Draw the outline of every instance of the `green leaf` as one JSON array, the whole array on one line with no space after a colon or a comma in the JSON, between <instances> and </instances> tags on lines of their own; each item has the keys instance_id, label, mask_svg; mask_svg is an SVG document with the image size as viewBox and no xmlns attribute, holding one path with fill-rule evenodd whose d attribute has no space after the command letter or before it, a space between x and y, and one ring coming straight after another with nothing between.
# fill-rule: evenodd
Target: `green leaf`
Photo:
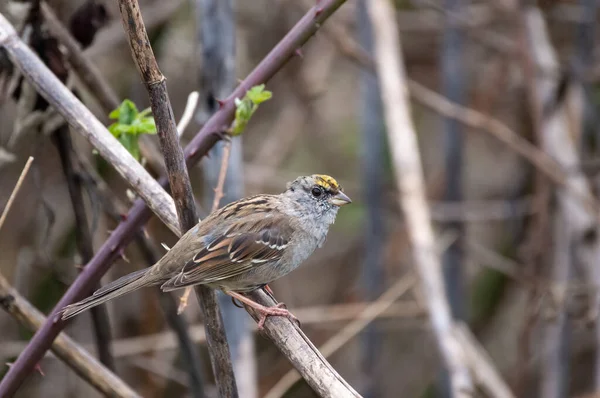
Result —
<instances>
[{"instance_id":1,"label":"green leaf","mask_svg":"<svg viewBox=\"0 0 600 398\"><path fill-rule=\"evenodd\" d=\"M265 85L264 84L252 87L247 93L246 96L249 99L255 104L257 105L268 100L272 97L272 92L264 90Z\"/></svg>"},{"instance_id":2,"label":"green leaf","mask_svg":"<svg viewBox=\"0 0 600 398\"><path fill-rule=\"evenodd\" d=\"M236 136L242 134L250 119L254 113L258 108L258 105L272 98L272 93L264 89L266 85L262 84L251 88L247 91L243 99L235 98L234 102L236 106L235 117L229 132L231 135Z\"/></svg>"},{"instance_id":3,"label":"green leaf","mask_svg":"<svg viewBox=\"0 0 600 398\"><path fill-rule=\"evenodd\" d=\"M135 159L139 161L141 157L138 139L140 134L156 134L156 127L154 119L151 115L151 109L147 108L140 112L131 100L125 99L118 108L112 111L109 115L109 118L118 120L107 128L131 154Z\"/></svg>"}]
</instances>

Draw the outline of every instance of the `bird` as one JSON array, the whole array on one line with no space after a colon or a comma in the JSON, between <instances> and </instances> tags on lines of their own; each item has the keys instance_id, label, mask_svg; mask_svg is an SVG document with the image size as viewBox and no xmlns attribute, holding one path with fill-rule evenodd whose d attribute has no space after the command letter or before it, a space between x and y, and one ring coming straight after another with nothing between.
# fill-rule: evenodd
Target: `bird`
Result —
<instances>
[{"instance_id":1,"label":"bird","mask_svg":"<svg viewBox=\"0 0 600 398\"><path fill-rule=\"evenodd\" d=\"M261 331L268 316L281 316L297 321L282 303L268 307L254 301L243 294L267 287L269 283L286 275L298 267L318 248L323 247L330 227L334 223L340 207L352 202L334 178L323 173L298 177L287 184L284 192L275 195L261 194L240 199L216 210L185 233L169 251L152 266L126 275L102 287L83 300L65 307L61 311L62 320L66 320L102 303L144 287L159 285L164 293L195 285L202 285L221 290L236 300L252 308L260 315L258 326Z\"/></svg>"}]
</instances>

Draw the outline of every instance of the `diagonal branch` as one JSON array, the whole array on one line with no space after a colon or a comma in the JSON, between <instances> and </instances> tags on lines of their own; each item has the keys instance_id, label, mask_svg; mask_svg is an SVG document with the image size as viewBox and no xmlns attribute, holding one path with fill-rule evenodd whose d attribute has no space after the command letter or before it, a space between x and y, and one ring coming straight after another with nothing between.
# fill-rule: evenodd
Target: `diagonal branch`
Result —
<instances>
[{"instance_id":1,"label":"diagonal branch","mask_svg":"<svg viewBox=\"0 0 600 398\"><path fill-rule=\"evenodd\" d=\"M119 251L127 245L141 226L149 220L151 214L142 200L138 199L124 221L117 227L55 307L48 321L44 323L0 383L0 396L9 396L13 395L36 364L50 347L54 339L65 326L65 322L59 319L58 312L65 306L83 298L93 287L114 261L119 257ZM234 99L243 97L248 89L258 84L265 83L294 56L296 52L346 0L320 0L318 5L310 9L223 103L222 107L211 117L186 148L185 153L188 166L197 163L221 137L220 131L231 123L234 117L235 107ZM265 323L265 329L274 331L271 338L276 338L283 347L291 336L302 335L294 328L288 329L292 322L287 322L287 333L282 333L276 328L283 320L274 321L269 319ZM305 337L298 342L297 349L303 353L302 360L305 364L322 361L319 353ZM176 216L174 206L159 206L156 200L152 209L175 220ZM0 15L0 46L7 42L7 32L15 32ZM329 367L323 367L319 378L342 379ZM338 381L349 396L358 396L345 382ZM271 305L272 301L264 297L255 298L265 305ZM33 68L27 68L26 75L39 73ZM57 102L55 97L49 97L53 106ZM172 230L178 231L176 223L171 223ZM166 185L167 181L163 178L160 183ZM37 67L44 69L46 67L37 63ZM19 40L13 36L11 42ZM145 185L141 181L135 185Z\"/></svg>"},{"instance_id":2,"label":"diagonal branch","mask_svg":"<svg viewBox=\"0 0 600 398\"><path fill-rule=\"evenodd\" d=\"M161 149L165 160L171 191L175 202L182 235L197 224L196 207L182 148L179 143L179 138L166 84L166 80L159 68L148 38L137 0L119 0L119 6L124 28L128 35L131 50L149 95L153 115L156 123ZM207 286L199 286L195 288L204 317L208 347L213 371L220 397L238 397L229 348L221 314L216 298L216 292Z\"/></svg>"}]
</instances>

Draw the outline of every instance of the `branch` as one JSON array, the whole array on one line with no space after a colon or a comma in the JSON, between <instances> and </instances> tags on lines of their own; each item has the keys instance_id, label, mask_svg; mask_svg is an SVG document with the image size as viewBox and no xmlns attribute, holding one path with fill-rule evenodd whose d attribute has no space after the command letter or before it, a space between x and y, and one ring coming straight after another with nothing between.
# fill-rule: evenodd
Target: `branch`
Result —
<instances>
[{"instance_id":1,"label":"branch","mask_svg":"<svg viewBox=\"0 0 600 398\"><path fill-rule=\"evenodd\" d=\"M406 292L413 288L416 282L414 275L408 274L395 283L375 301L369 305L349 323L334 336L322 345L319 350L324 357L328 357L335 353L387 309ZM291 370L282 377L269 391L264 398L281 398L301 377L298 371Z\"/></svg>"},{"instance_id":2,"label":"branch","mask_svg":"<svg viewBox=\"0 0 600 398\"><path fill-rule=\"evenodd\" d=\"M269 317L270 326L265 322L264 333L288 359L309 385L320 397L342 398L347 397L361 397L358 393L340 376L297 325L285 318L279 317ZM248 294L251 299L269 307L278 304L261 289ZM250 309L248 311L255 321L259 321L259 316Z\"/></svg>"},{"instance_id":3,"label":"branch","mask_svg":"<svg viewBox=\"0 0 600 398\"><path fill-rule=\"evenodd\" d=\"M138 199L122 223L116 228L54 308L48 322L41 327L0 383L0 396L11 396L19 387L25 378L50 347L53 340L66 325L58 315L65 306L83 298L109 268L112 262L119 257L119 253L134 236L136 231L150 219L150 212L145 206L144 200ZM319 5L310 9L304 16L224 101L223 105L207 122L186 148L185 153L188 166L192 165L199 161L221 137L220 132L232 122L235 109L234 99L243 97L248 89L256 85L265 83L294 56L296 52L346 0L320 0ZM305 355L304 362L308 364L314 361L322 361L312 345L305 341L300 348ZM155 201L152 209L160 213L168 213L169 217L176 219L174 206L158 206ZM0 16L0 45L6 42L6 21ZM280 319L276 324L268 318L264 327L270 329L286 321ZM293 335L299 334L288 321L286 330ZM262 300L261 304L269 305L273 301ZM330 377L327 368L323 377ZM163 178L160 183L166 185L167 181ZM17 40L13 34L11 41Z\"/></svg>"},{"instance_id":4,"label":"branch","mask_svg":"<svg viewBox=\"0 0 600 398\"><path fill-rule=\"evenodd\" d=\"M449 372L452 396L457 397L467 397L473 394L474 388L468 364L462 348L454 332L454 327L441 274L440 260L435 252L434 236L425 195L422 169L416 135L410 116L408 97L405 94L405 76L398 30L394 18L394 8L385 0L369 0L368 9L372 22L374 36L376 65L381 87L384 112L398 188L401 193L400 204L406 220L408 233L413 246L415 263L421 278L434 333L437 339L438 345Z\"/></svg>"},{"instance_id":5,"label":"branch","mask_svg":"<svg viewBox=\"0 0 600 398\"><path fill-rule=\"evenodd\" d=\"M182 148L179 143L179 138L173 113L168 94L165 78L160 71L148 38L137 0L118 0L124 29L128 35L131 51L149 95L152 112L155 120L161 148L165 162L171 190L175 202L182 235L197 224L196 207ZM229 348L222 318L216 298L216 292L207 286L197 286L195 289L204 315L208 347L214 376L220 396L227 397L237 397L238 395Z\"/></svg>"},{"instance_id":6,"label":"branch","mask_svg":"<svg viewBox=\"0 0 600 398\"><path fill-rule=\"evenodd\" d=\"M51 346L52 351L79 375L102 394L113 397L140 397L122 380L106 368L85 350L64 333L60 333ZM47 319L14 289L10 285L6 279L0 274L0 305L21 324L31 331L34 332L47 323Z\"/></svg>"}]
</instances>

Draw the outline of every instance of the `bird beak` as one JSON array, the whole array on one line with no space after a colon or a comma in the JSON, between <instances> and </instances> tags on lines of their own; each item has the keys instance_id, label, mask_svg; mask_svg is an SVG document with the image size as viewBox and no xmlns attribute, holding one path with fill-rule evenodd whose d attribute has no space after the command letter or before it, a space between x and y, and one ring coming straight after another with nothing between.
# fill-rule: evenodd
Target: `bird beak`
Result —
<instances>
[{"instance_id":1,"label":"bird beak","mask_svg":"<svg viewBox=\"0 0 600 398\"><path fill-rule=\"evenodd\" d=\"M347 195L340 191L339 193L333 196L329 199L329 202L334 205L340 207L344 205L348 204L352 202L350 198Z\"/></svg>"}]
</instances>

